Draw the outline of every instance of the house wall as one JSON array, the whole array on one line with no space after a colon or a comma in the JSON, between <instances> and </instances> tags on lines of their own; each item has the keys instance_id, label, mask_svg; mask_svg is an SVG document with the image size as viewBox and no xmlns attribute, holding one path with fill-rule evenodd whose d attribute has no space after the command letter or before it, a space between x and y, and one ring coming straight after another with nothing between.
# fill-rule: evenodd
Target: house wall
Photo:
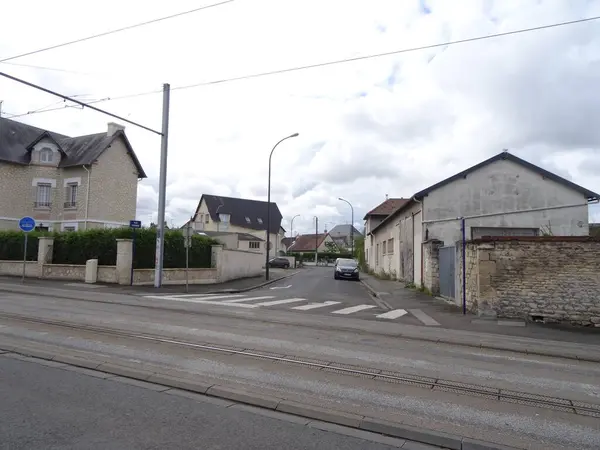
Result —
<instances>
[{"instance_id":1,"label":"house wall","mask_svg":"<svg viewBox=\"0 0 600 450\"><path fill-rule=\"evenodd\" d=\"M136 210L138 179L139 175L136 167L128 152L123 139L119 138L113 141L110 147L106 149L92 166L91 172L90 191L89 219L101 220L107 222L128 224L130 220L135 219Z\"/></svg>"},{"instance_id":2,"label":"house wall","mask_svg":"<svg viewBox=\"0 0 600 450\"><path fill-rule=\"evenodd\" d=\"M423 200L424 214L424 228L430 238L440 239L447 245L452 245L461 238L461 229L459 217L466 217L466 239L470 239L472 227L540 228L550 226L553 235L580 236L589 235L587 200L583 195L554 181L544 178L540 175L520 165L508 160L501 160L490 164L470 174L464 179L454 181L429 193ZM471 216L489 215L485 217L471 217ZM522 211L517 213L507 212Z\"/></svg>"},{"instance_id":3,"label":"house wall","mask_svg":"<svg viewBox=\"0 0 600 450\"><path fill-rule=\"evenodd\" d=\"M264 254L239 250L218 249L215 253L216 257L217 275L219 282L242 278L253 277L262 275L265 262L263 256Z\"/></svg>"},{"instance_id":4,"label":"house wall","mask_svg":"<svg viewBox=\"0 0 600 450\"><path fill-rule=\"evenodd\" d=\"M600 240L580 237L551 237L521 238L494 238L477 240L467 244L467 308L472 311L491 309L498 317L515 318L530 320L536 316L547 322L566 322L576 325L600 327Z\"/></svg>"}]
</instances>

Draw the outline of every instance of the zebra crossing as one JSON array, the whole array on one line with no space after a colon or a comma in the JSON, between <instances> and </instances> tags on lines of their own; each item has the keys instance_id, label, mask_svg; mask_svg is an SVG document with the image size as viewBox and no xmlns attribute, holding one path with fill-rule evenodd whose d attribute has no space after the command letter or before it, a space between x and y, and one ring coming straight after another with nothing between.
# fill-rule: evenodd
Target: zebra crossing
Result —
<instances>
[{"instance_id":1,"label":"zebra crossing","mask_svg":"<svg viewBox=\"0 0 600 450\"><path fill-rule=\"evenodd\" d=\"M340 301L329 301L315 302L305 298L297 297L283 298L273 295L260 295L256 296L245 294L182 294L166 295L143 295L144 298L220 306L232 308L250 309L276 307L284 307L294 311L302 312L311 311L323 312L329 314L348 316L355 314L366 313L368 316L387 321L399 319L405 316L411 316L426 326L440 326L437 321L420 310L395 309L388 311L384 311L378 306L371 304L363 304L346 306Z\"/></svg>"}]
</instances>

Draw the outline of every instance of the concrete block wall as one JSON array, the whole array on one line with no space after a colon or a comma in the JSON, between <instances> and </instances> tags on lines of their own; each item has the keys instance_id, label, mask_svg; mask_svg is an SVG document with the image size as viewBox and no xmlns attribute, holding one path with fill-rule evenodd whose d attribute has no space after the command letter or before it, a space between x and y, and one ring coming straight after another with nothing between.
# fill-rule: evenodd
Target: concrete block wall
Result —
<instances>
[{"instance_id":1,"label":"concrete block wall","mask_svg":"<svg viewBox=\"0 0 600 450\"><path fill-rule=\"evenodd\" d=\"M498 317L568 323L580 326L600 326L600 239L585 237L560 237L552 236L532 238L521 237L480 239L468 244L467 265L476 273L476 277L467 275L467 307L474 312L489 307Z\"/></svg>"}]
</instances>

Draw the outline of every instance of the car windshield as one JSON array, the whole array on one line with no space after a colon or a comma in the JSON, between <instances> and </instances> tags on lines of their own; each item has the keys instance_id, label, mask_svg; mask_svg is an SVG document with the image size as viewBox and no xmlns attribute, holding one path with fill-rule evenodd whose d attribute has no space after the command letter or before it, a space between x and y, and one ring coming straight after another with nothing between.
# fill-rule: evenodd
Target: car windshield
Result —
<instances>
[{"instance_id":1,"label":"car windshield","mask_svg":"<svg viewBox=\"0 0 600 450\"><path fill-rule=\"evenodd\" d=\"M346 267L355 267L357 266L357 262L355 260L347 259L340 259L338 263L338 265Z\"/></svg>"}]
</instances>

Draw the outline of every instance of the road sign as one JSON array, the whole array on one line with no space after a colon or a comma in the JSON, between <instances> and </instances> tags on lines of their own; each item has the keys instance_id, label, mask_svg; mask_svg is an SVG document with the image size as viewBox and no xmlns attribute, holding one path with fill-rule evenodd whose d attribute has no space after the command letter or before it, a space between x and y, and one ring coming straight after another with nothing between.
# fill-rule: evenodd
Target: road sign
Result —
<instances>
[{"instance_id":1,"label":"road sign","mask_svg":"<svg viewBox=\"0 0 600 450\"><path fill-rule=\"evenodd\" d=\"M130 220L129 225L130 228L135 229L139 229L143 226L142 225L141 221L137 220Z\"/></svg>"},{"instance_id":2,"label":"road sign","mask_svg":"<svg viewBox=\"0 0 600 450\"><path fill-rule=\"evenodd\" d=\"M26 233L30 232L34 230L36 225L35 219L32 218L32 217L26 216L19 220L19 227L22 231Z\"/></svg>"},{"instance_id":3,"label":"road sign","mask_svg":"<svg viewBox=\"0 0 600 450\"><path fill-rule=\"evenodd\" d=\"M194 229L190 226L186 226L184 229L184 246L187 248L191 247L191 243L192 237L194 234Z\"/></svg>"}]
</instances>

